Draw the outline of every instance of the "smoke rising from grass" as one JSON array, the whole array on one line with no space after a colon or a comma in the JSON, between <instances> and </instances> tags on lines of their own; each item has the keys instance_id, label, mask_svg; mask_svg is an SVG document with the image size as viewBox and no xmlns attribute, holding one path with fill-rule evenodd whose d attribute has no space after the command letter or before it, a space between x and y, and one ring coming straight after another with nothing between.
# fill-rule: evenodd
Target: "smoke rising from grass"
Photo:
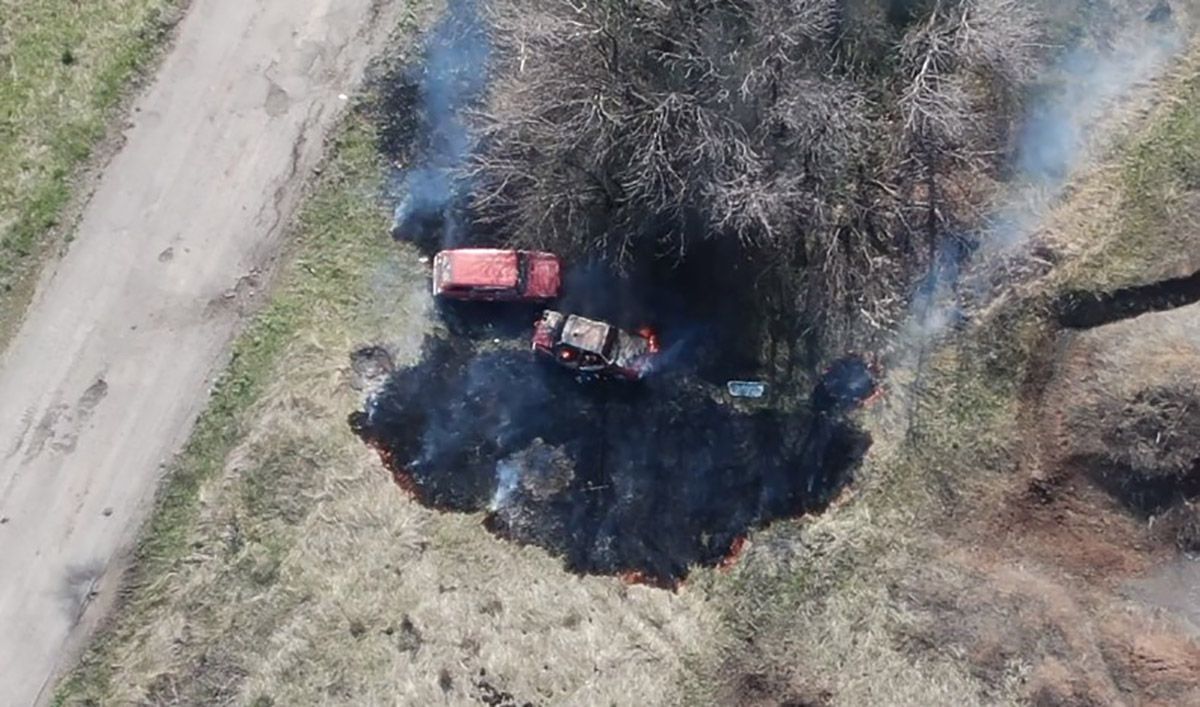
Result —
<instances>
[{"instance_id":1,"label":"smoke rising from grass","mask_svg":"<svg viewBox=\"0 0 1200 707\"><path fill-rule=\"evenodd\" d=\"M1135 87L1153 79L1184 46L1182 33L1167 17L1157 16L1124 27L1106 47L1078 46L1064 49L1030 92L1028 107L1016 144L1014 170L1007 197L996 206L982 228L964 239L949 238L914 297L907 318L896 336L892 366L918 370L930 344L963 318L958 301L967 257L979 265L1026 247L1075 174L1103 141L1100 127ZM972 292L977 298L988 293ZM962 243L971 242L970 251Z\"/></svg>"},{"instance_id":2,"label":"smoke rising from grass","mask_svg":"<svg viewBox=\"0 0 1200 707\"><path fill-rule=\"evenodd\" d=\"M1107 54L1090 47L1071 49L1058 61L1053 73L1057 78L1043 89L1032 105L1022 131L1017 165L1019 173L1032 180L1054 184L1065 180L1086 148L1088 127L1099 119L1112 101L1126 93L1134 86L1157 74L1164 62L1181 47L1180 39L1174 31L1150 38L1148 42L1116 48Z\"/></svg>"},{"instance_id":3,"label":"smoke rising from grass","mask_svg":"<svg viewBox=\"0 0 1200 707\"><path fill-rule=\"evenodd\" d=\"M1059 58L1035 93L1019 137L1016 160L1016 182L1024 187L1010 202L1001 206L979 239L984 246L993 250L1013 247L1025 243L1043 219L1048 208L1059 198L1074 172L1084 163L1096 141L1095 128L1132 89L1159 74L1166 64L1184 45L1177 29L1164 24L1154 24L1138 28L1119 44L1105 51L1092 47L1078 47L1068 50Z\"/></svg>"},{"instance_id":4,"label":"smoke rising from grass","mask_svg":"<svg viewBox=\"0 0 1200 707\"><path fill-rule=\"evenodd\" d=\"M419 130L428 140L418 148L418 165L403 171L396 177L398 201L394 214L393 233L397 238L422 239L438 233L444 245L456 245L463 241L465 225L458 207L467 189L459 173L473 146L464 113L479 98L486 86L488 61L491 50L488 31L480 15L477 0L450 0L441 19L429 34L424 47L424 60L411 78L418 91Z\"/></svg>"}]
</instances>

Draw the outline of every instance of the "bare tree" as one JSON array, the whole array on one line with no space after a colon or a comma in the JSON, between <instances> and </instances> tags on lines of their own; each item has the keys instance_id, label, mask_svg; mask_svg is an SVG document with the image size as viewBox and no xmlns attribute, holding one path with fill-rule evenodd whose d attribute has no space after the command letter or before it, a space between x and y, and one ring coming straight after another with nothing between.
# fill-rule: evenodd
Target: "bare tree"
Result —
<instances>
[{"instance_id":1,"label":"bare tree","mask_svg":"<svg viewBox=\"0 0 1200 707\"><path fill-rule=\"evenodd\" d=\"M490 96L476 118L481 143L472 167L476 214L512 242L628 262L644 252L685 256L696 239L733 237L752 252L766 253L804 306L884 319L907 275L927 260L948 224L964 220L974 198L965 178L990 158L989 125L1011 119L1010 95L1035 67L1037 41L1033 14L1021 0L931 0L911 3L903 17L891 17L879 0L494 0L490 17L497 57Z\"/></svg>"},{"instance_id":2,"label":"bare tree","mask_svg":"<svg viewBox=\"0 0 1200 707\"><path fill-rule=\"evenodd\" d=\"M926 16L906 31L899 44L900 72L897 100L904 128L895 145L920 196L917 200L924 213L924 228L931 258L935 256L946 230L958 230L974 214L975 199L963 185L985 169L988 158L994 156L1001 137L988 132L997 125L996 116L1001 113L1004 125L1012 121L1010 95L1031 74L1037 45L1034 15L1021 0L934 0Z\"/></svg>"}]
</instances>

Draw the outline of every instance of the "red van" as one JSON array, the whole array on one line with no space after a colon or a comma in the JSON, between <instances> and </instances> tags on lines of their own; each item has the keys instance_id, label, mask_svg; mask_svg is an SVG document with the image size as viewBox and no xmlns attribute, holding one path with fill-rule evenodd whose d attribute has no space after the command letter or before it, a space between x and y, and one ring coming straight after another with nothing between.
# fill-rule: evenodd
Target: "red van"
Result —
<instances>
[{"instance_id":1,"label":"red van","mask_svg":"<svg viewBox=\"0 0 1200 707\"><path fill-rule=\"evenodd\" d=\"M433 296L461 300L484 301L544 301L558 298L561 286L561 264L557 256L547 252L475 248L440 251L433 260Z\"/></svg>"}]
</instances>

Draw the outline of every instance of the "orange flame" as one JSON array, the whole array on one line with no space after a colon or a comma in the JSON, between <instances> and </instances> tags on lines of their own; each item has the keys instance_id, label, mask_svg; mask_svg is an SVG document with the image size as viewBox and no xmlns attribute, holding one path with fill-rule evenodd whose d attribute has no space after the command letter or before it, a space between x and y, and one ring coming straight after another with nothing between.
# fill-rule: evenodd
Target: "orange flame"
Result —
<instances>
[{"instance_id":1,"label":"orange flame","mask_svg":"<svg viewBox=\"0 0 1200 707\"><path fill-rule=\"evenodd\" d=\"M733 541L727 554L717 565L717 569L721 571L728 571L735 566L748 546L749 542L747 536L739 536Z\"/></svg>"},{"instance_id":2,"label":"orange flame","mask_svg":"<svg viewBox=\"0 0 1200 707\"><path fill-rule=\"evenodd\" d=\"M642 585L665 590L678 591L683 585L682 580L661 578L653 576L641 570L625 570L617 574L617 577L624 583L628 585Z\"/></svg>"},{"instance_id":3,"label":"orange flame","mask_svg":"<svg viewBox=\"0 0 1200 707\"><path fill-rule=\"evenodd\" d=\"M418 500L422 497L419 487L415 479L409 471L398 464L393 453L376 440L371 439L366 442L379 456L384 466L391 474L396 485L411 498Z\"/></svg>"},{"instance_id":4,"label":"orange flame","mask_svg":"<svg viewBox=\"0 0 1200 707\"><path fill-rule=\"evenodd\" d=\"M661 348L659 338L654 329L648 326L644 326L637 330L637 332L641 337L647 340L649 349L651 353L659 353Z\"/></svg>"}]
</instances>

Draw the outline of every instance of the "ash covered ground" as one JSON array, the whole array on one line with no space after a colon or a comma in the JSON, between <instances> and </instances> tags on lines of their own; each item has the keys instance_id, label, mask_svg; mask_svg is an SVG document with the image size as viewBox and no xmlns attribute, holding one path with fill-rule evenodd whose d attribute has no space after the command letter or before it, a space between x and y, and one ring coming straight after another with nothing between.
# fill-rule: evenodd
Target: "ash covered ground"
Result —
<instances>
[{"instance_id":1,"label":"ash covered ground","mask_svg":"<svg viewBox=\"0 0 1200 707\"><path fill-rule=\"evenodd\" d=\"M350 421L356 432L378 450L399 484L425 505L448 511L487 513L486 527L502 536L543 547L560 556L572 571L624 575L666 586L675 585L695 565L712 566L727 558L749 530L775 520L822 509L850 480L870 441L845 415L875 389L868 367L858 359L843 359L821 378L811 396L796 398L781 394L756 402L733 400L717 381L750 365L744 356L699 343L671 354L671 333L703 332L719 341L757 323L755 316L662 326L668 349L665 368L641 383L582 381L528 351L527 337L536 309L465 305L448 310L449 332L427 338L421 363L394 372Z\"/></svg>"}]
</instances>

